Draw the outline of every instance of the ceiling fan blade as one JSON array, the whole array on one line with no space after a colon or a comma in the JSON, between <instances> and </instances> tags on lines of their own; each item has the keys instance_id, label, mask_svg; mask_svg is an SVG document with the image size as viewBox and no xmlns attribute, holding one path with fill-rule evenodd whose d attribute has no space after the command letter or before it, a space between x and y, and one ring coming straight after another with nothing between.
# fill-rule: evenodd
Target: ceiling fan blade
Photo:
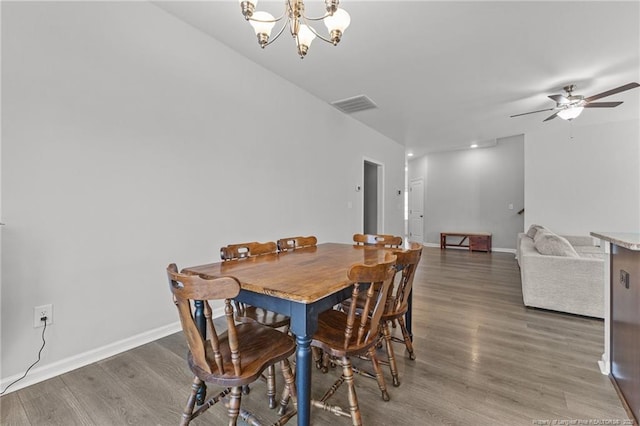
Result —
<instances>
[{"instance_id":1,"label":"ceiling fan blade","mask_svg":"<svg viewBox=\"0 0 640 426\"><path fill-rule=\"evenodd\" d=\"M585 101L589 103L595 100L625 91L638 87L640 84L636 82L632 82L622 86L603 92L602 93L585 98Z\"/></svg>"},{"instance_id":2,"label":"ceiling fan blade","mask_svg":"<svg viewBox=\"0 0 640 426\"><path fill-rule=\"evenodd\" d=\"M554 119L558 114L561 111L557 111L557 112L550 116L544 120L542 121L544 122Z\"/></svg>"},{"instance_id":3,"label":"ceiling fan blade","mask_svg":"<svg viewBox=\"0 0 640 426\"><path fill-rule=\"evenodd\" d=\"M549 95L548 97L553 100L558 104L566 104L570 103L569 99L563 95L559 94L555 95Z\"/></svg>"},{"instance_id":4,"label":"ceiling fan blade","mask_svg":"<svg viewBox=\"0 0 640 426\"><path fill-rule=\"evenodd\" d=\"M609 108L616 107L623 103L622 101L617 101L615 102L596 102L588 103L583 107L588 108Z\"/></svg>"},{"instance_id":5,"label":"ceiling fan blade","mask_svg":"<svg viewBox=\"0 0 640 426\"><path fill-rule=\"evenodd\" d=\"M510 118L526 115L530 114L537 113L541 112L554 110L556 108L549 108L545 109L534 111L518 114L510 116Z\"/></svg>"}]
</instances>

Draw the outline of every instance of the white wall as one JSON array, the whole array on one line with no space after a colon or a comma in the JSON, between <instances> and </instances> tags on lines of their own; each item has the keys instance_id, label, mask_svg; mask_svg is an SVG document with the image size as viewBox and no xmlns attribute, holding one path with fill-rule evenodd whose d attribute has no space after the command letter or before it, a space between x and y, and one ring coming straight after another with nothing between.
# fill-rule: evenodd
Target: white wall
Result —
<instances>
[{"instance_id":1,"label":"white wall","mask_svg":"<svg viewBox=\"0 0 640 426\"><path fill-rule=\"evenodd\" d=\"M409 179L425 177L425 189L424 230L425 242L438 245L441 231L479 232L492 232L492 244L495 249L515 249L517 233L523 230L523 216L516 213L524 206L524 139L522 135L512 137L499 139L496 146L471 150L454 151L431 154L409 162ZM509 209L509 204L513 205L513 209Z\"/></svg>"},{"instance_id":2,"label":"white wall","mask_svg":"<svg viewBox=\"0 0 640 426\"><path fill-rule=\"evenodd\" d=\"M291 235L316 234L320 241L348 241L362 227L362 193L355 193L355 184L362 184L363 158L375 158L385 164L385 233L403 233L402 200L393 192L404 183L404 148L263 69L151 4L140 2L2 2L2 219L6 224L2 237L2 384L23 371L36 356L41 330L32 328L33 306L53 303L54 323L47 331L47 343L41 366L71 365L75 357L175 323L178 318L169 296L164 268L171 261L181 267L217 261L219 247L231 242L272 240Z\"/></svg>"},{"instance_id":3,"label":"white wall","mask_svg":"<svg viewBox=\"0 0 640 426\"><path fill-rule=\"evenodd\" d=\"M535 223L543 225L558 233L570 235L588 235L590 231L640 232L640 119L587 126L576 126L570 131L569 124L563 122L564 126L547 126L538 132L527 134L525 138L525 226Z\"/></svg>"}]
</instances>

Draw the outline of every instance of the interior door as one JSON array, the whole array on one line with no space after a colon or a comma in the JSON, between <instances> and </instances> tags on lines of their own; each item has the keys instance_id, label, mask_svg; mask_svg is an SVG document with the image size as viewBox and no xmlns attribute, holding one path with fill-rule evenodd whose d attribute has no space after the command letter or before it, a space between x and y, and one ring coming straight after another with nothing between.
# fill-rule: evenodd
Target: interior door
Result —
<instances>
[{"instance_id":1,"label":"interior door","mask_svg":"<svg viewBox=\"0 0 640 426\"><path fill-rule=\"evenodd\" d=\"M410 180L409 191L409 240L424 243L424 237L423 233L424 227L424 192L423 185L424 187L423 178Z\"/></svg>"}]
</instances>

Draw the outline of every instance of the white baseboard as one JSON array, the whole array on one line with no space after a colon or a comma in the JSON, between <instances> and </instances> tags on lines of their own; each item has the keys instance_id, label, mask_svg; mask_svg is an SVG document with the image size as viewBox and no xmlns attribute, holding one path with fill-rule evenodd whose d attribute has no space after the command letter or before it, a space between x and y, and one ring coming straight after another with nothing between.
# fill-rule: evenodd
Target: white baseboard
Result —
<instances>
[{"instance_id":1,"label":"white baseboard","mask_svg":"<svg viewBox=\"0 0 640 426\"><path fill-rule=\"evenodd\" d=\"M606 353L603 353L600 360L597 361L601 372L604 375L609 375L611 371L610 366L610 362L608 361L608 357Z\"/></svg>"},{"instance_id":2,"label":"white baseboard","mask_svg":"<svg viewBox=\"0 0 640 426\"><path fill-rule=\"evenodd\" d=\"M5 395L26 387L110 357L177 332L182 330L180 322L176 322L171 324L147 331L139 334L92 350L66 358L59 361L32 369L25 378L19 381L13 385L7 390ZM13 376L0 379L0 387L3 389L15 380L22 376L25 372L21 372ZM215 318L224 314L223 308L218 308L213 311L212 316Z\"/></svg>"},{"instance_id":3,"label":"white baseboard","mask_svg":"<svg viewBox=\"0 0 640 426\"><path fill-rule=\"evenodd\" d=\"M506 248L492 248L493 253L494 252L500 252L516 254L516 249ZM424 243L422 244L426 247L434 247L439 248L441 244L437 243ZM452 247L450 246L446 248L449 249L455 249L469 251L468 247Z\"/></svg>"},{"instance_id":4,"label":"white baseboard","mask_svg":"<svg viewBox=\"0 0 640 426\"><path fill-rule=\"evenodd\" d=\"M516 255L517 252L516 249L506 248L492 248L492 251L499 252L510 253Z\"/></svg>"}]
</instances>

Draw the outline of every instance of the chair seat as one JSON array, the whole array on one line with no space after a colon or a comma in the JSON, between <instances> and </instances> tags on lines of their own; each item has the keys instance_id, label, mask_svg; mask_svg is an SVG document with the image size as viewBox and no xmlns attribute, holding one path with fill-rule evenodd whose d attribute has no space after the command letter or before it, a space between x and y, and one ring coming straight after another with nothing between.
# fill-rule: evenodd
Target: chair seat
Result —
<instances>
[{"instance_id":1,"label":"chair seat","mask_svg":"<svg viewBox=\"0 0 640 426\"><path fill-rule=\"evenodd\" d=\"M290 318L289 317L278 313L253 306L245 306L241 315L239 312L236 316L237 321L245 323L256 322L260 324L274 328L278 328L288 326L290 322Z\"/></svg>"},{"instance_id":2,"label":"chair seat","mask_svg":"<svg viewBox=\"0 0 640 426\"><path fill-rule=\"evenodd\" d=\"M232 362L224 362L225 371L221 372L216 368L212 372L208 372L194 364L192 354L188 353L188 364L195 375L204 381L224 387L242 386L254 382L268 366L287 358L295 353L296 347L295 341L289 336L275 329L255 323L244 323L236 326L239 347L239 351L242 355L241 361L242 367L242 372L240 376L236 375ZM220 351L224 360L231 359L227 332L219 334ZM216 362L210 344L206 344L206 357L211 366L216 367Z\"/></svg>"},{"instance_id":3,"label":"chair seat","mask_svg":"<svg viewBox=\"0 0 640 426\"><path fill-rule=\"evenodd\" d=\"M368 338L359 343L356 343L357 327L353 331L354 337L345 348L345 327L348 315L343 312L335 310L329 310L320 314L318 320L318 328L312 339L312 345L320 348L332 356L338 357L358 355L367 352L370 347L376 343L377 333L371 333Z\"/></svg>"}]
</instances>

